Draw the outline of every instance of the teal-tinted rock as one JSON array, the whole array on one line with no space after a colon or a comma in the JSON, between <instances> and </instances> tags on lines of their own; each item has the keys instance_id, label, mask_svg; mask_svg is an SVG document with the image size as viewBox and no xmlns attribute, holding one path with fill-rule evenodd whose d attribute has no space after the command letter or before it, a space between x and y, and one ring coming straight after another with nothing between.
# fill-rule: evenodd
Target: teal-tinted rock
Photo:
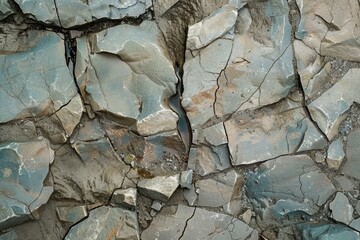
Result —
<instances>
[{"instance_id":1,"label":"teal-tinted rock","mask_svg":"<svg viewBox=\"0 0 360 240\"><path fill-rule=\"evenodd\" d=\"M359 149L360 143L360 130L357 130L353 132L348 136L348 140L346 148L346 155L347 159L342 169L342 172L346 175L360 179L360 157L359 159L360 153L360 147Z\"/></svg>"},{"instance_id":2,"label":"teal-tinted rock","mask_svg":"<svg viewBox=\"0 0 360 240\"><path fill-rule=\"evenodd\" d=\"M0 231L21 223L32 218L31 213L47 202L50 196L53 191L52 187L43 186L43 182L49 171L49 166L52 162L54 156L49 144L45 139L41 141L19 143L6 143L0 144L0 200Z\"/></svg>"},{"instance_id":3,"label":"teal-tinted rock","mask_svg":"<svg viewBox=\"0 0 360 240\"><path fill-rule=\"evenodd\" d=\"M337 240L341 239L352 240L356 240L360 239L359 233L350 228L346 227L345 225L337 224L315 223L306 223L304 224L300 224L296 226L296 227L300 234L301 238L301 239L308 240L320 239L323 240Z\"/></svg>"},{"instance_id":4,"label":"teal-tinted rock","mask_svg":"<svg viewBox=\"0 0 360 240\"><path fill-rule=\"evenodd\" d=\"M22 118L40 116L53 113L69 102L76 95L77 91L74 81L66 65L64 55L64 43L62 39L58 34L49 32L43 34L34 47L26 51L7 55L0 55L0 123Z\"/></svg>"},{"instance_id":5,"label":"teal-tinted rock","mask_svg":"<svg viewBox=\"0 0 360 240\"><path fill-rule=\"evenodd\" d=\"M78 206L74 207L57 207L56 209L58 217L61 221L73 223L75 223L88 216L88 214L86 206Z\"/></svg>"}]
</instances>

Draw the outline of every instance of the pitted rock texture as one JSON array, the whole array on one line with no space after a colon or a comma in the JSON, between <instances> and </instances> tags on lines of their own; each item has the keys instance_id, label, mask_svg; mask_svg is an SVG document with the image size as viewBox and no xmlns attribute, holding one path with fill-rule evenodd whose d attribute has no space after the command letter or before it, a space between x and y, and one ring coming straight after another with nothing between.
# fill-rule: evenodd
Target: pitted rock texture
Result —
<instances>
[{"instance_id":1,"label":"pitted rock texture","mask_svg":"<svg viewBox=\"0 0 360 240\"><path fill-rule=\"evenodd\" d=\"M360 239L360 195L358 187L360 182L360 56L360 3L356 0L177 0L2 0L0 4L0 239L42 240L79 239L157 240L228 239L249 240Z\"/></svg>"}]
</instances>

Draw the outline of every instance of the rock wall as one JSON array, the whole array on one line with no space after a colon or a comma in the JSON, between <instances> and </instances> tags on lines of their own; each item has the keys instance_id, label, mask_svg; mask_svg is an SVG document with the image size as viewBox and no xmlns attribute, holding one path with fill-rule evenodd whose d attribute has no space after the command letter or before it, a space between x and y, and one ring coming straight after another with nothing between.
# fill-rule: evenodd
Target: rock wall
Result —
<instances>
[{"instance_id":1,"label":"rock wall","mask_svg":"<svg viewBox=\"0 0 360 240\"><path fill-rule=\"evenodd\" d=\"M152 0L2 0L0 4L0 240L121 239L165 240L176 239L269 239L360 239L360 157L360 5L358 0Z\"/></svg>"}]
</instances>

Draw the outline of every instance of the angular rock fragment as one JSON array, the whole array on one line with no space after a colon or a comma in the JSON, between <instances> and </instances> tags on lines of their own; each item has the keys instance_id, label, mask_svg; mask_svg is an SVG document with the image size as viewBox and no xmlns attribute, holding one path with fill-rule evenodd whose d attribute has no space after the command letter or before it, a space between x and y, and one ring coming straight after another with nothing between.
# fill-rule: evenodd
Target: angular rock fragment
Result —
<instances>
[{"instance_id":1,"label":"angular rock fragment","mask_svg":"<svg viewBox=\"0 0 360 240\"><path fill-rule=\"evenodd\" d=\"M75 84L66 65L64 55L64 43L61 37L55 33L43 33L40 39L37 41L35 46L23 52L0 56L0 97L1 101L0 106L0 123L28 117L34 117L52 114L66 104L76 95L77 91ZM47 61L50 57L52 61Z\"/></svg>"},{"instance_id":2,"label":"angular rock fragment","mask_svg":"<svg viewBox=\"0 0 360 240\"><path fill-rule=\"evenodd\" d=\"M359 145L360 147L360 130L357 130L353 132L348 136L348 140L346 148L346 154L347 160L346 160L342 169L342 172L346 175L360 179L360 166L359 162L360 150Z\"/></svg>"},{"instance_id":3,"label":"angular rock fragment","mask_svg":"<svg viewBox=\"0 0 360 240\"><path fill-rule=\"evenodd\" d=\"M107 114L123 126L130 127L143 136L153 135L157 133L176 129L177 116L167 105L166 100L175 93L175 85L177 81L173 65L168 56L161 33L154 22L144 21L140 26L124 25L113 27L77 40L77 61L75 73L82 95L95 112Z\"/></svg>"},{"instance_id":4,"label":"angular rock fragment","mask_svg":"<svg viewBox=\"0 0 360 240\"><path fill-rule=\"evenodd\" d=\"M77 206L73 207L57 207L56 210L58 216L61 221L65 222L69 222L73 224L78 222L88 216L88 212L86 206Z\"/></svg>"},{"instance_id":5,"label":"angular rock fragment","mask_svg":"<svg viewBox=\"0 0 360 240\"><path fill-rule=\"evenodd\" d=\"M190 239L257 239L258 235L257 231L253 229L243 222L237 219L225 214L213 212L199 208L192 208L181 205L169 207L163 208L161 212L156 216L148 228L141 235L142 239ZM230 229L229 226L233 226Z\"/></svg>"},{"instance_id":6,"label":"angular rock fragment","mask_svg":"<svg viewBox=\"0 0 360 240\"><path fill-rule=\"evenodd\" d=\"M337 140L331 143L328 149L327 158L327 160L326 160L329 167L330 168L335 169L339 169L340 166L342 162L345 157L345 155L343 143L341 139L337 139Z\"/></svg>"},{"instance_id":7,"label":"angular rock fragment","mask_svg":"<svg viewBox=\"0 0 360 240\"><path fill-rule=\"evenodd\" d=\"M336 84L318 98L308 105L308 108L312 117L317 123L319 127L327 136L330 141L337 135L340 123L347 117L347 112L350 108L354 101L360 103L360 97L358 93L358 89L360 89L360 81L358 80L360 73L360 69L354 68L348 71Z\"/></svg>"},{"instance_id":8,"label":"angular rock fragment","mask_svg":"<svg viewBox=\"0 0 360 240\"><path fill-rule=\"evenodd\" d=\"M321 149L325 147L326 141L322 135L313 124L306 116L306 114L302 108L298 107L293 108L287 103L283 102L274 108L264 108L256 113L254 118L250 116L241 116L241 114L235 115L224 123L228 138L230 153L232 157L232 164L235 165L249 164L266 160L285 154L289 154L306 150Z\"/></svg>"},{"instance_id":9,"label":"angular rock fragment","mask_svg":"<svg viewBox=\"0 0 360 240\"><path fill-rule=\"evenodd\" d=\"M95 239L99 240L104 239L116 239L123 240L127 239L132 240L139 240L139 229L137 217L137 213L119 208L115 208L102 206L91 211L88 218L73 226L65 237L64 240L91 239Z\"/></svg>"},{"instance_id":10,"label":"angular rock fragment","mask_svg":"<svg viewBox=\"0 0 360 240\"><path fill-rule=\"evenodd\" d=\"M353 210L354 210L345 194L338 192L335 197L335 198L329 205L329 207L331 211L331 217L338 222L341 222L347 225L348 225L352 222L353 218Z\"/></svg>"},{"instance_id":11,"label":"angular rock fragment","mask_svg":"<svg viewBox=\"0 0 360 240\"><path fill-rule=\"evenodd\" d=\"M137 189L135 188L129 188L127 189L119 189L115 190L111 198L110 203L111 205L116 207L120 207L131 210L135 210L137 202Z\"/></svg>"},{"instance_id":12,"label":"angular rock fragment","mask_svg":"<svg viewBox=\"0 0 360 240\"><path fill-rule=\"evenodd\" d=\"M179 185L179 174L171 176L157 176L151 179L146 179L139 181L139 182L137 186L140 193L152 199L157 200L164 202L166 202L171 196L175 191Z\"/></svg>"},{"instance_id":13,"label":"angular rock fragment","mask_svg":"<svg viewBox=\"0 0 360 240\"><path fill-rule=\"evenodd\" d=\"M20 143L13 142L0 144L0 161L1 165L0 176L0 207L2 210L0 214L0 230L4 230L8 228L19 224L32 218L31 214L41 206L47 202L54 188L42 185L49 171L49 166L53 161L54 157L54 153L49 144L46 140Z\"/></svg>"},{"instance_id":14,"label":"angular rock fragment","mask_svg":"<svg viewBox=\"0 0 360 240\"><path fill-rule=\"evenodd\" d=\"M193 170L189 170L181 172L180 177L180 185L182 188L186 188L190 189L191 188L193 175Z\"/></svg>"},{"instance_id":15,"label":"angular rock fragment","mask_svg":"<svg viewBox=\"0 0 360 240\"><path fill-rule=\"evenodd\" d=\"M12 8L8 2L6 1L1 1L0 4L0 20L2 20L14 13L13 9Z\"/></svg>"},{"instance_id":16,"label":"angular rock fragment","mask_svg":"<svg viewBox=\"0 0 360 240\"><path fill-rule=\"evenodd\" d=\"M192 184L190 189L184 189L183 191L183 195L189 206L194 206L195 203L198 197L197 190L194 185L195 184Z\"/></svg>"},{"instance_id":17,"label":"angular rock fragment","mask_svg":"<svg viewBox=\"0 0 360 240\"><path fill-rule=\"evenodd\" d=\"M231 167L229 153L228 149L226 145L222 145L215 147L209 147L205 145L199 145L195 148L191 148L189 153L188 168L192 169L198 173L199 175L204 176L227 169Z\"/></svg>"},{"instance_id":18,"label":"angular rock fragment","mask_svg":"<svg viewBox=\"0 0 360 240\"><path fill-rule=\"evenodd\" d=\"M51 1L41 0L36 2L25 0L14 0L19 6L23 13L28 15L35 20L43 22L47 24L59 26L66 28L68 28L89 23L96 20L105 19L121 19L127 17L137 17L145 12L151 5L151 0L119 1L110 0L100 1L93 0L87 1L76 0L74 1L64 0L59 0Z\"/></svg>"},{"instance_id":19,"label":"angular rock fragment","mask_svg":"<svg viewBox=\"0 0 360 240\"><path fill-rule=\"evenodd\" d=\"M312 215L316 213L320 208L335 191L336 189L328 178L307 155L280 157L274 160L270 160L260 165L258 170L254 172L249 172L246 181L246 191L247 195L251 200L256 212L261 218L259 224L266 226L275 226L287 218L285 216L299 214Z\"/></svg>"},{"instance_id":20,"label":"angular rock fragment","mask_svg":"<svg viewBox=\"0 0 360 240\"><path fill-rule=\"evenodd\" d=\"M322 239L336 240L337 239L357 240L360 238L359 233L353 230L352 229L341 224L314 223L306 223L304 224L300 224L296 226L296 227L300 234L301 238L305 240Z\"/></svg>"}]
</instances>

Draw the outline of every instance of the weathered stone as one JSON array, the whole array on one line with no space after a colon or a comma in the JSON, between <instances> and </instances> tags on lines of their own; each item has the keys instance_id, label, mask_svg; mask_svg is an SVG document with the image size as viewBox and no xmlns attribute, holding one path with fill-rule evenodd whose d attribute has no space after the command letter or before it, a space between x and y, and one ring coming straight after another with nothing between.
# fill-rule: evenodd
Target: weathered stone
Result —
<instances>
[{"instance_id":1,"label":"weathered stone","mask_svg":"<svg viewBox=\"0 0 360 240\"><path fill-rule=\"evenodd\" d=\"M230 153L232 157L232 165L250 164L277 157L284 154L289 154L301 151L317 149L323 149L326 145L326 141L323 136L319 133L314 125L306 116L306 114L302 108L295 108L293 109L286 104L282 106L282 102L278 107L274 108L264 109L255 114L255 117L236 115L225 123L225 128L228 137Z\"/></svg>"},{"instance_id":2,"label":"weathered stone","mask_svg":"<svg viewBox=\"0 0 360 240\"><path fill-rule=\"evenodd\" d=\"M96 20L105 19L121 19L127 17L137 17L145 12L151 5L151 0L116 1L112 0L107 0L99 2L94 0L86 1L86 2L79 0L72 1L66 0L61 0L51 1L41 0L35 3L27 0L16 0L15 2L18 4L23 13L27 14L32 18L38 21L44 22L44 23L68 28L89 23Z\"/></svg>"},{"instance_id":3,"label":"weathered stone","mask_svg":"<svg viewBox=\"0 0 360 240\"><path fill-rule=\"evenodd\" d=\"M346 60L359 61L360 47L359 39L360 33L358 24L360 20L360 18L356 15L359 10L359 6L356 0L348 0L341 2L330 0L315 1L307 0L296 0L301 14L301 18L298 29L296 33L296 37L301 40L307 45L315 50L322 55L341 58Z\"/></svg>"},{"instance_id":4,"label":"weathered stone","mask_svg":"<svg viewBox=\"0 0 360 240\"><path fill-rule=\"evenodd\" d=\"M130 169L116 154L112 148L110 142L105 138L100 138L99 140L84 142L79 141L74 143L77 152L67 145L60 147L56 152L55 161L51 168L54 180L55 196L62 199L72 199L78 201L96 202L99 200L109 199L114 189L124 187L134 187L133 183L129 182L125 176Z\"/></svg>"},{"instance_id":5,"label":"weathered stone","mask_svg":"<svg viewBox=\"0 0 360 240\"><path fill-rule=\"evenodd\" d=\"M67 136L70 136L73 132L75 128L80 121L82 114L84 111L84 109L81 98L79 94L77 94L67 105L63 107L58 111L55 114L59 120L61 122Z\"/></svg>"},{"instance_id":6,"label":"weathered stone","mask_svg":"<svg viewBox=\"0 0 360 240\"><path fill-rule=\"evenodd\" d=\"M249 172L246 181L246 191L247 195L251 200L256 212L261 218L260 223L266 226L276 226L290 214L298 214L305 213L309 215L314 215L327 200L336 190L328 178L307 155L280 157L274 160L270 160L260 165L258 170L254 172Z\"/></svg>"},{"instance_id":7,"label":"weathered stone","mask_svg":"<svg viewBox=\"0 0 360 240\"><path fill-rule=\"evenodd\" d=\"M171 176L157 176L151 179L146 179L139 181L139 182L137 186L140 193L145 195L152 199L158 200L164 202L166 202L171 196L175 191L179 185L179 174Z\"/></svg>"},{"instance_id":8,"label":"weathered stone","mask_svg":"<svg viewBox=\"0 0 360 240\"><path fill-rule=\"evenodd\" d=\"M222 145L215 147L210 148L204 145L200 145L195 148L191 148L189 153L188 168L192 169L202 176L205 176L209 174L221 171L227 169L231 167L229 153L228 149L226 145Z\"/></svg>"},{"instance_id":9,"label":"weathered stone","mask_svg":"<svg viewBox=\"0 0 360 240\"><path fill-rule=\"evenodd\" d=\"M110 203L113 206L118 207L122 207L130 210L134 210L136 208L137 200L137 189L135 188L130 188L126 189L119 189L115 190L111 198Z\"/></svg>"},{"instance_id":10,"label":"weathered stone","mask_svg":"<svg viewBox=\"0 0 360 240\"><path fill-rule=\"evenodd\" d=\"M197 195L196 189L194 185L195 184L192 184L190 189L184 189L183 191L183 195L186 201L188 202L189 206L194 206L195 203L198 197L198 193Z\"/></svg>"},{"instance_id":11,"label":"weathered stone","mask_svg":"<svg viewBox=\"0 0 360 240\"><path fill-rule=\"evenodd\" d=\"M234 238L243 239L257 239L257 232L241 221L233 218L231 216L219 213L211 212L207 210L199 208L192 208L181 205L178 206L166 207L158 214L156 216L150 225L141 235L142 239L169 239L169 240L182 238L183 239L230 239ZM231 223L232 228L228 228Z\"/></svg>"},{"instance_id":12,"label":"weathered stone","mask_svg":"<svg viewBox=\"0 0 360 240\"><path fill-rule=\"evenodd\" d=\"M331 217L338 222L341 222L345 224L349 225L353 219L353 208L349 202L348 198L342 193L339 191L336 195L335 199L329 204L329 207L332 212L331 213Z\"/></svg>"},{"instance_id":13,"label":"weathered stone","mask_svg":"<svg viewBox=\"0 0 360 240\"><path fill-rule=\"evenodd\" d=\"M349 109L354 102L360 102L360 97L358 93L358 89L360 89L360 82L358 81L358 77L360 73L360 69L350 69L341 79L341 80L332 87L318 98L308 105L308 108L312 117L317 123L319 127L327 136L331 140L337 135L339 127L342 121L346 118L347 114L346 114Z\"/></svg>"},{"instance_id":14,"label":"weathered stone","mask_svg":"<svg viewBox=\"0 0 360 240\"><path fill-rule=\"evenodd\" d=\"M177 81L173 65L164 48L165 44L160 31L154 22L145 21L139 26L121 25L78 39L78 50L75 74L83 96L90 104L95 112L104 112L116 118L119 123L126 126L130 126L141 135L145 136L176 129L177 115L169 109L165 100L175 93L175 85Z\"/></svg>"},{"instance_id":15,"label":"weathered stone","mask_svg":"<svg viewBox=\"0 0 360 240\"><path fill-rule=\"evenodd\" d=\"M88 218L73 226L65 237L64 240L91 239L98 240L103 239L136 240L140 239L139 234L139 229L137 217L137 213L119 208L114 208L102 206L91 211Z\"/></svg>"},{"instance_id":16,"label":"weathered stone","mask_svg":"<svg viewBox=\"0 0 360 240\"><path fill-rule=\"evenodd\" d=\"M348 192L352 191L355 187L355 182L350 179L344 176L340 176L342 175L338 176L337 176L333 178L340 186L343 191Z\"/></svg>"},{"instance_id":17,"label":"weathered stone","mask_svg":"<svg viewBox=\"0 0 360 240\"><path fill-rule=\"evenodd\" d=\"M0 240L18 240L18 237L15 231L11 230L7 232L0 235Z\"/></svg>"},{"instance_id":18,"label":"weathered stone","mask_svg":"<svg viewBox=\"0 0 360 240\"><path fill-rule=\"evenodd\" d=\"M348 136L348 141L346 147L346 153L347 159L342 169L342 172L347 175L350 176L360 179L360 167L359 162L360 150L359 145L360 147L360 130L357 130L353 132Z\"/></svg>"},{"instance_id":19,"label":"weathered stone","mask_svg":"<svg viewBox=\"0 0 360 240\"><path fill-rule=\"evenodd\" d=\"M49 166L52 162L54 158L54 154L47 140L40 141L17 143L4 143L0 144L0 157L1 163L0 180L0 204L2 210L0 216L0 230L3 230L23 222L32 218L31 214L41 206L47 202L53 190L52 187L42 186L49 170Z\"/></svg>"},{"instance_id":20,"label":"weathered stone","mask_svg":"<svg viewBox=\"0 0 360 240\"><path fill-rule=\"evenodd\" d=\"M75 84L66 65L64 55L64 43L60 36L55 33L44 33L34 47L24 52L0 56L0 73L0 96L1 102L0 107L1 111L0 118L0 123L6 122L17 119L29 117L35 117L53 113L69 102L75 96L77 92ZM51 57L52 61L43 61Z\"/></svg>"},{"instance_id":21,"label":"weathered stone","mask_svg":"<svg viewBox=\"0 0 360 240\"><path fill-rule=\"evenodd\" d=\"M179 0L156 0L153 2L154 6L155 15L161 16L168 11L171 7L175 5Z\"/></svg>"},{"instance_id":22,"label":"weathered stone","mask_svg":"<svg viewBox=\"0 0 360 240\"><path fill-rule=\"evenodd\" d=\"M215 111L217 116L225 116L240 110L259 107L276 102L287 96L290 90L295 84L294 70L292 63L293 57L291 39L291 27L288 18L288 13L289 9L286 1L254 1L248 2L247 6L240 10L238 20L238 25L235 26L235 34L233 42L232 51L226 67L218 79L218 89L216 93Z\"/></svg>"},{"instance_id":23,"label":"weathered stone","mask_svg":"<svg viewBox=\"0 0 360 240\"><path fill-rule=\"evenodd\" d=\"M73 224L78 222L88 216L88 214L86 206L78 206L74 207L57 207L56 210L58 216L60 220L65 222L69 222Z\"/></svg>"},{"instance_id":24,"label":"weathered stone","mask_svg":"<svg viewBox=\"0 0 360 240\"><path fill-rule=\"evenodd\" d=\"M200 22L193 25L189 26L186 47L191 50L199 49L204 47L216 39L220 37L232 29L235 24L237 17L238 13L236 8L230 4L227 4L213 12L212 14Z\"/></svg>"},{"instance_id":25,"label":"weathered stone","mask_svg":"<svg viewBox=\"0 0 360 240\"><path fill-rule=\"evenodd\" d=\"M193 170L189 170L181 172L180 177L180 185L182 188L186 188L190 189L191 188L193 175Z\"/></svg>"},{"instance_id":26,"label":"weathered stone","mask_svg":"<svg viewBox=\"0 0 360 240\"><path fill-rule=\"evenodd\" d=\"M100 123L98 119L89 120L89 119L84 118L84 119L81 124L77 131L74 134L73 141L77 140L78 141L90 141L97 140L101 138L105 137L105 132L102 128Z\"/></svg>"},{"instance_id":27,"label":"weathered stone","mask_svg":"<svg viewBox=\"0 0 360 240\"><path fill-rule=\"evenodd\" d=\"M208 179L200 180L195 184L199 189L198 197L199 197L197 206L208 207L222 207L231 202L235 202L241 198L241 190L243 186L244 182L242 174L239 173L233 170L225 174L221 173L212 179Z\"/></svg>"},{"instance_id":28,"label":"weathered stone","mask_svg":"<svg viewBox=\"0 0 360 240\"><path fill-rule=\"evenodd\" d=\"M359 233L353 230L352 229L341 224L314 223L306 223L304 224L300 224L296 226L298 231L299 231L301 238L301 239L308 240L318 239L331 240L343 239L352 240L357 240L360 238Z\"/></svg>"},{"instance_id":29,"label":"weathered stone","mask_svg":"<svg viewBox=\"0 0 360 240\"><path fill-rule=\"evenodd\" d=\"M326 160L329 167L330 168L335 169L339 169L340 166L342 162L345 157L345 155L343 143L341 139L337 139L337 140L331 143L328 149L327 158L327 160Z\"/></svg>"},{"instance_id":30,"label":"weathered stone","mask_svg":"<svg viewBox=\"0 0 360 240\"><path fill-rule=\"evenodd\" d=\"M360 218L356 218L358 219L355 219L351 222L349 226L358 231L360 231Z\"/></svg>"},{"instance_id":31,"label":"weathered stone","mask_svg":"<svg viewBox=\"0 0 360 240\"><path fill-rule=\"evenodd\" d=\"M217 146L222 145L227 143L227 138L225 130L224 125L223 123L220 123L213 125L204 129L198 130L194 130L198 132L196 137L193 134L193 142L198 143L200 142L205 144L206 143L210 144L213 146Z\"/></svg>"},{"instance_id":32,"label":"weathered stone","mask_svg":"<svg viewBox=\"0 0 360 240\"><path fill-rule=\"evenodd\" d=\"M1 1L0 4L0 20L2 20L14 13L14 11L10 5L7 1Z\"/></svg>"},{"instance_id":33,"label":"weathered stone","mask_svg":"<svg viewBox=\"0 0 360 240\"><path fill-rule=\"evenodd\" d=\"M155 200L151 206L151 208L157 211L160 211L163 206L161 202L156 201Z\"/></svg>"}]
</instances>

